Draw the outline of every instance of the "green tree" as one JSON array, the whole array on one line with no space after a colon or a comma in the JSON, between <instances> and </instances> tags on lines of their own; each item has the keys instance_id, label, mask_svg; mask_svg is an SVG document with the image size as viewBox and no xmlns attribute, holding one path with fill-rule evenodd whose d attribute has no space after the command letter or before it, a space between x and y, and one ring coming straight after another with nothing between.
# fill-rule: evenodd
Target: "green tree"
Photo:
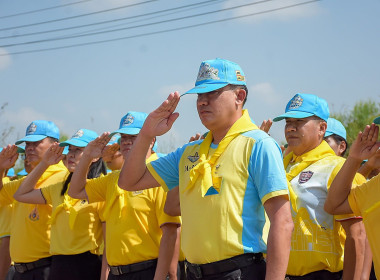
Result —
<instances>
[{"instance_id":1,"label":"green tree","mask_svg":"<svg viewBox=\"0 0 380 280\"><path fill-rule=\"evenodd\" d=\"M348 111L340 112L331 114L331 117L337 119L342 122L346 129L347 133L347 141L350 146L354 140L355 140L359 132L363 130L365 126L372 123L375 117L380 116L380 103L375 102L372 100L365 101L360 101L356 103L352 110Z\"/></svg>"}]
</instances>

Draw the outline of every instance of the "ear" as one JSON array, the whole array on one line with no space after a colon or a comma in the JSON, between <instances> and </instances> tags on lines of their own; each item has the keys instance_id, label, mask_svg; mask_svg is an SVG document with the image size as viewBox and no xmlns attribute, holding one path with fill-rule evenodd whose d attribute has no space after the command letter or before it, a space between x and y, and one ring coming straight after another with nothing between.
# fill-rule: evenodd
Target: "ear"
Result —
<instances>
[{"instance_id":1,"label":"ear","mask_svg":"<svg viewBox=\"0 0 380 280\"><path fill-rule=\"evenodd\" d=\"M345 141L340 141L338 148L341 155L345 150L346 150L347 146Z\"/></svg>"},{"instance_id":2,"label":"ear","mask_svg":"<svg viewBox=\"0 0 380 280\"><path fill-rule=\"evenodd\" d=\"M236 99L236 105L243 105L244 103L245 98L246 100L246 96L247 94L245 90L241 88L239 88L235 91Z\"/></svg>"},{"instance_id":3,"label":"ear","mask_svg":"<svg viewBox=\"0 0 380 280\"><path fill-rule=\"evenodd\" d=\"M325 121L321 121L319 124L320 130L319 128L319 133L323 140L327 127L327 123Z\"/></svg>"}]
</instances>

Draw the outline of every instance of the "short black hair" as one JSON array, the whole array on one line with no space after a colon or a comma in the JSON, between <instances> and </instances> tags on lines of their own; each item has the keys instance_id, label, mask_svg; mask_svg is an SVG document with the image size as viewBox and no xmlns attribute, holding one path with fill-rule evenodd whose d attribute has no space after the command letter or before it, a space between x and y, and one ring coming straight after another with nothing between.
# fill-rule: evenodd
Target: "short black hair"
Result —
<instances>
[{"instance_id":1,"label":"short black hair","mask_svg":"<svg viewBox=\"0 0 380 280\"><path fill-rule=\"evenodd\" d=\"M229 84L230 88L233 90L237 89L241 89L245 90L246 94L245 100L243 102L243 106L244 106L247 100L248 96L248 89L246 85L241 85Z\"/></svg>"}]
</instances>

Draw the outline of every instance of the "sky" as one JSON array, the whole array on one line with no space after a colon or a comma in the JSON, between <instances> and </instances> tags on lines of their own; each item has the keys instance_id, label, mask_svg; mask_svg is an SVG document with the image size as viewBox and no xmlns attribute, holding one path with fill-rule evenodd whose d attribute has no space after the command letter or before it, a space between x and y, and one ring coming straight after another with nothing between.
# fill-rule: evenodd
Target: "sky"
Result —
<instances>
[{"instance_id":1,"label":"sky","mask_svg":"<svg viewBox=\"0 0 380 280\"><path fill-rule=\"evenodd\" d=\"M26 127L34 120L41 119L55 121L63 134L70 136L81 128L93 129L98 133L117 130L121 118L129 111L151 112L165 100L169 93L178 90L181 94L193 87L201 61L220 57L238 63L244 71L249 91L246 107L256 124L282 114L288 101L297 93L312 93L327 100L332 114L352 109L356 102L370 100L380 102L380 0L334 0L311 1L303 0L216 0L212 1L128 0L90 0L79 2L72 0L17 0L2 0L0 5L0 106L7 104L0 114L0 130L10 127L15 127L7 141L11 143L24 136ZM182 97L177 109L181 115L167 134L158 138L160 152L167 152L187 142L191 135L207 131L199 119L196 109L196 94ZM284 121L273 124L270 134L280 143L284 143ZM60 48L76 44L87 44L79 47ZM25 52L52 48L56 49L29 53ZM88 33L100 33L88 37ZM97 40L104 43L91 44ZM84 25L88 27L73 28Z\"/></svg>"}]
</instances>

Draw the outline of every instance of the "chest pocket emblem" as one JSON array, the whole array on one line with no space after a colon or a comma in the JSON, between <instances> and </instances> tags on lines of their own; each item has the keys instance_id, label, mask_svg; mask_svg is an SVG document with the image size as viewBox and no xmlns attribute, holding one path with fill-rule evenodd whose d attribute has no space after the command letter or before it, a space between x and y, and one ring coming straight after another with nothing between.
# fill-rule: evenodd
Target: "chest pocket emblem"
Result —
<instances>
[{"instance_id":1,"label":"chest pocket emblem","mask_svg":"<svg viewBox=\"0 0 380 280\"><path fill-rule=\"evenodd\" d=\"M192 157L191 155L187 157L192 163L196 162L199 158L198 152L196 152Z\"/></svg>"},{"instance_id":2,"label":"chest pocket emblem","mask_svg":"<svg viewBox=\"0 0 380 280\"><path fill-rule=\"evenodd\" d=\"M29 215L29 219L32 221L38 221L39 219L39 213L37 207L35 207L31 213Z\"/></svg>"},{"instance_id":3,"label":"chest pocket emblem","mask_svg":"<svg viewBox=\"0 0 380 280\"><path fill-rule=\"evenodd\" d=\"M299 177L299 181L298 179L299 184L301 184L305 183L310 180L310 179L314 173L315 172L309 171L304 171L303 173L302 171Z\"/></svg>"}]
</instances>

